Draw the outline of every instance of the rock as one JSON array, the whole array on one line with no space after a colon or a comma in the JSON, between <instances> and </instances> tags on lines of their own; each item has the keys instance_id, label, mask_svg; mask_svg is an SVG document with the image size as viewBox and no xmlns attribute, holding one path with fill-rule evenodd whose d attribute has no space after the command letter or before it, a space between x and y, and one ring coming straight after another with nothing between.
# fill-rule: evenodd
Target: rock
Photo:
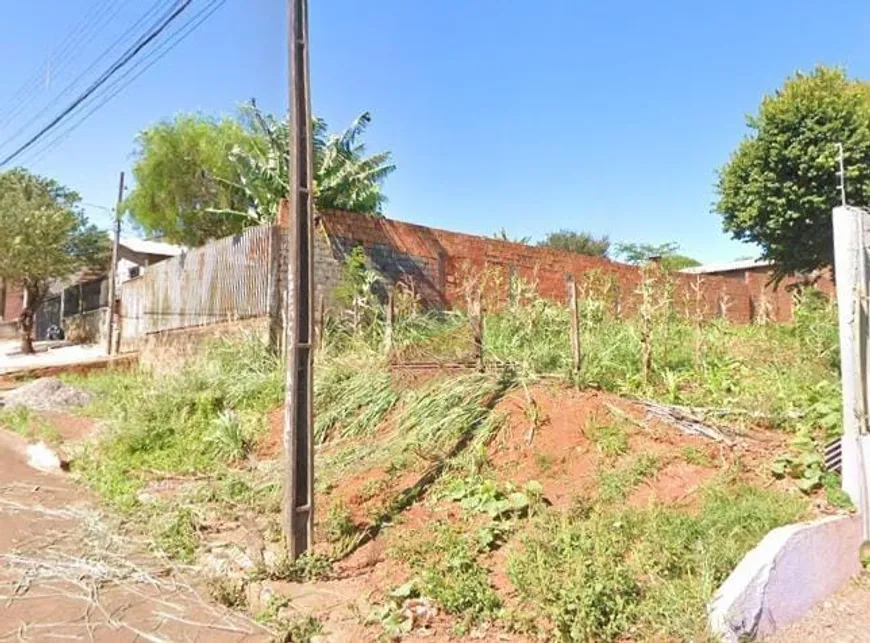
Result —
<instances>
[{"instance_id":1,"label":"rock","mask_svg":"<svg viewBox=\"0 0 870 643\"><path fill-rule=\"evenodd\" d=\"M57 453L50 448L43 442L30 445L26 448L26 453L28 465L35 469L45 472L52 473L60 472L62 469L62 462Z\"/></svg>"},{"instance_id":2,"label":"rock","mask_svg":"<svg viewBox=\"0 0 870 643\"><path fill-rule=\"evenodd\" d=\"M11 391L4 396L4 406L9 409L20 408L27 408L33 410L53 410L84 406L91 401L91 396L85 392L65 384L58 379L49 377L39 379Z\"/></svg>"}]
</instances>

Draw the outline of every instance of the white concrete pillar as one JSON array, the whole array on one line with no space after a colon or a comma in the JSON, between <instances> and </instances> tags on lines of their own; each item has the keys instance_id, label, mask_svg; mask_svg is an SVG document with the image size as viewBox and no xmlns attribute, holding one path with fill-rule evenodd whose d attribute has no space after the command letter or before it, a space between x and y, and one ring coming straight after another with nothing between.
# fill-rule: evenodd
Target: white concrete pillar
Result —
<instances>
[{"instance_id":1,"label":"white concrete pillar","mask_svg":"<svg viewBox=\"0 0 870 643\"><path fill-rule=\"evenodd\" d=\"M865 275L860 275L861 264L860 253L865 252L865 265L870 265L867 255L867 247L861 248L860 226L864 227L863 243L870 244L870 215L861 209L844 206L834 208L833 215L834 249L834 261L839 321L839 333L843 404L842 478L844 489L858 508L866 513L870 490L863 462L870 466L870 438L862 428L862 408L866 408L867 392L861 390L862 382L866 390L870 375L867 371L866 359L859 359L858 328L863 327L863 341L866 347L867 324L859 324L858 293L870 294L870 286Z\"/></svg>"}]
</instances>

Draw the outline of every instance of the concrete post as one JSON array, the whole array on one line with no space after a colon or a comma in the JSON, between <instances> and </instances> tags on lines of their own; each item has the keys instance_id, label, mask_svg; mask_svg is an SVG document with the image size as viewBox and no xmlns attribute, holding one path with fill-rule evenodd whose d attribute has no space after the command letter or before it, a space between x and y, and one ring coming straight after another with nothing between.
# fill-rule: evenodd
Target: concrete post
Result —
<instances>
[{"instance_id":1,"label":"concrete post","mask_svg":"<svg viewBox=\"0 0 870 643\"><path fill-rule=\"evenodd\" d=\"M859 297L866 297L870 289L865 268L867 249L866 245L870 240L870 214L854 207L842 206L833 209L834 261L839 321L839 333L843 404L842 475L844 489L862 513L866 524L870 488L864 464L870 464L870 437L867 433L867 383L870 378L866 362L868 336L866 318L866 301L859 301ZM862 538L868 539L866 530Z\"/></svg>"}]
</instances>

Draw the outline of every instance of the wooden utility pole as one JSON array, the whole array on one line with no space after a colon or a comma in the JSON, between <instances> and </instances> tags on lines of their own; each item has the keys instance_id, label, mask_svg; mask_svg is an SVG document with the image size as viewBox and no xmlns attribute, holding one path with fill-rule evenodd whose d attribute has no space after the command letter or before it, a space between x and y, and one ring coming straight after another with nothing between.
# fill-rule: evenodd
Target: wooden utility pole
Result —
<instances>
[{"instance_id":1,"label":"wooden utility pole","mask_svg":"<svg viewBox=\"0 0 870 643\"><path fill-rule=\"evenodd\" d=\"M121 226L121 205L123 200L123 196L125 179L125 173L121 171L119 181L118 196L115 211L114 235L111 268L108 281L108 309L106 325L106 351L107 355L111 354L113 350L113 341L115 306L117 273L117 269L119 258L119 250Z\"/></svg>"},{"instance_id":2,"label":"wooden utility pole","mask_svg":"<svg viewBox=\"0 0 870 643\"><path fill-rule=\"evenodd\" d=\"M285 459L284 501L284 528L289 557L293 560L306 551L313 541L313 386L313 247L312 243L313 215L312 163L307 0L288 0L289 14L290 132L289 165L289 199L291 211L288 242L289 254L286 299L288 307L286 335L287 359L284 435Z\"/></svg>"}]
</instances>

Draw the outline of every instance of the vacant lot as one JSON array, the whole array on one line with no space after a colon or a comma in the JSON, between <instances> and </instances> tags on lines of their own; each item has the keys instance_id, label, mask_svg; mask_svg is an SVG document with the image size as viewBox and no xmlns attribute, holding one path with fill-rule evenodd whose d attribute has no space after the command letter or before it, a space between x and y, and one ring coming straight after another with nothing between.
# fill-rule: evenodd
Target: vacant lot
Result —
<instances>
[{"instance_id":1,"label":"vacant lot","mask_svg":"<svg viewBox=\"0 0 870 643\"><path fill-rule=\"evenodd\" d=\"M470 634L482 640L704 640L706 600L742 556L772 527L846 507L835 476L822 470L818 446L840 430L834 309L812 293L803 296L793 325L735 327L685 316L654 283L649 307L633 320L614 319L602 297L587 289L581 312L582 366L572 370L568 310L535 297L519 283L512 297L484 319L485 371L422 372L387 364L383 310L365 289L354 301L355 314L330 321L315 369L317 541L312 553L291 564L283 555L280 527L282 365L255 338L216 343L176 375L158 378L143 372L100 374L70 380L95 396L83 413L97 421L100 435L73 460L74 473L158 550L195 569L216 599L302 641L325 631L336 640L371 640L394 636L440 640ZM399 299L390 358L456 363L470 353L470 320L460 313L418 313L411 297ZM41 416L6 418L23 433L40 426Z\"/></svg>"}]
</instances>

